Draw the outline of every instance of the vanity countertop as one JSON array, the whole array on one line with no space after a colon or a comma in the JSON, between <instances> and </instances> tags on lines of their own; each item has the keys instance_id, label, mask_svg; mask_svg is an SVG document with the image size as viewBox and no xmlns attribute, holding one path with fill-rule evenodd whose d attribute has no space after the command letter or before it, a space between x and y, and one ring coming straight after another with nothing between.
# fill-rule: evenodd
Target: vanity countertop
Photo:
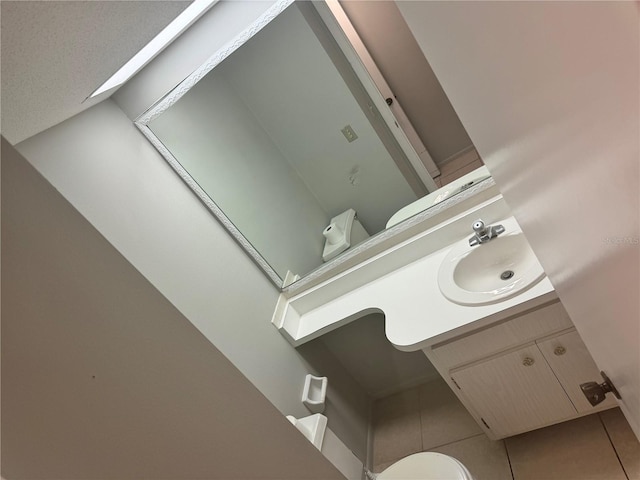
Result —
<instances>
[{"instance_id":1,"label":"vanity countertop","mask_svg":"<svg viewBox=\"0 0 640 480\"><path fill-rule=\"evenodd\" d=\"M546 303L557 298L554 289L546 276L531 288L512 298L494 304L471 306L458 305L448 300L440 293L436 275L430 272L437 271L442 261L451 248L445 248L397 272L394 278L384 279L376 286L381 296L384 290L395 290L393 297L400 299L402 295L406 295L404 300L385 302L382 309L387 317L385 328L386 336L398 349L408 351L419 349L458 335L477 329Z\"/></svg>"},{"instance_id":2,"label":"vanity countertop","mask_svg":"<svg viewBox=\"0 0 640 480\"><path fill-rule=\"evenodd\" d=\"M396 348L406 351L418 350L455 336L477 329L547 303L557 298L550 281L545 277L523 293L494 304L469 306L458 305L444 297L438 288L437 273L442 262L455 243L447 240L445 248L433 249L422 257L397 268L375 279L341 292L335 285L340 283L340 277L334 280L335 284L329 283L292 298L280 297L272 322L293 345L297 346L349 322L373 312L382 312L385 316L385 330L387 338ZM440 226L432 232L425 232L423 241L449 238L452 232L467 231L470 219L479 216L479 211L472 211ZM491 220L491 211L496 205L490 204L482 207L482 217ZM399 248L418 248L417 240ZM376 261L384 261L383 257L371 260L374 269Z\"/></svg>"}]
</instances>

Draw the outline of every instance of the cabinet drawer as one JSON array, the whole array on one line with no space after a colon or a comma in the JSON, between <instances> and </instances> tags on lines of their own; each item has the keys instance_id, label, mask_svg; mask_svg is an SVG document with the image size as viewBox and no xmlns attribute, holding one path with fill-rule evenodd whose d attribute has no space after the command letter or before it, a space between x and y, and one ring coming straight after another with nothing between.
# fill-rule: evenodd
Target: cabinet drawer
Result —
<instances>
[{"instance_id":1,"label":"cabinet drawer","mask_svg":"<svg viewBox=\"0 0 640 480\"><path fill-rule=\"evenodd\" d=\"M607 395L607 399L594 408L587 400L578 386L582 383L593 381L601 381L599 370L576 330L541 341L537 341L538 346L578 412L587 412L614 407L617 403L613 395Z\"/></svg>"},{"instance_id":2,"label":"cabinet drawer","mask_svg":"<svg viewBox=\"0 0 640 480\"><path fill-rule=\"evenodd\" d=\"M486 357L527 342L531 342L538 338L573 327L568 315L560 302L556 302L549 305L477 332L442 343L431 348L427 355L433 361L448 368L452 368L469 363L480 358Z\"/></svg>"}]
</instances>

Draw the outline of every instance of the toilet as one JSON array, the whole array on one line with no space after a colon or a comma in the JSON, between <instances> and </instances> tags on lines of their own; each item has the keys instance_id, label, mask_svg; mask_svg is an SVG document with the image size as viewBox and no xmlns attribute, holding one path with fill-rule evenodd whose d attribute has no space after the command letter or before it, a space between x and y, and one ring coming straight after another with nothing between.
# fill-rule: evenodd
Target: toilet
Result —
<instances>
[{"instance_id":1,"label":"toilet","mask_svg":"<svg viewBox=\"0 0 640 480\"><path fill-rule=\"evenodd\" d=\"M349 209L344 212L332 218L330 224L326 227L322 233L325 238L325 243L322 257L324 262L331 260L354 245L358 244L370 236L358 219L354 209Z\"/></svg>"},{"instance_id":2,"label":"toilet","mask_svg":"<svg viewBox=\"0 0 640 480\"><path fill-rule=\"evenodd\" d=\"M392 216L386 224L386 228L391 228L404 220L413 216L447 199L456 194L468 189L478 183L490 177L491 175L488 169L484 165L471 172L459 178L439 189L421 198L402 208Z\"/></svg>"},{"instance_id":3,"label":"toilet","mask_svg":"<svg viewBox=\"0 0 640 480\"><path fill-rule=\"evenodd\" d=\"M422 452L411 455L400 460L392 465L376 476L376 480L473 480L473 477L463 464L454 458L446 455L434 452Z\"/></svg>"}]
</instances>

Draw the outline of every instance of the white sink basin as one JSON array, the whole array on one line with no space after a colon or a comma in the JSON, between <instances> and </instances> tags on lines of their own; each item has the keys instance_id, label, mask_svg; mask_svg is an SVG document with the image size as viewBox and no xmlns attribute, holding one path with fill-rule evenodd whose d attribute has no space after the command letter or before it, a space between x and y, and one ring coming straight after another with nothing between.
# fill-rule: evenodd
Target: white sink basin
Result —
<instances>
[{"instance_id":1,"label":"white sink basin","mask_svg":"<svg viewBox=\"0 0 640 480\"><path fill-rule=\"evenodd\" d=\"M471 247L467 238L455 244L443 261L438 272L438 283L443 296L460 305L484 305L500 302L521 293L534 285L544 277L544 271L515 220L511 218L497 223L504 225L506 232L486 243Z\"/></svg>"}]
</instances>

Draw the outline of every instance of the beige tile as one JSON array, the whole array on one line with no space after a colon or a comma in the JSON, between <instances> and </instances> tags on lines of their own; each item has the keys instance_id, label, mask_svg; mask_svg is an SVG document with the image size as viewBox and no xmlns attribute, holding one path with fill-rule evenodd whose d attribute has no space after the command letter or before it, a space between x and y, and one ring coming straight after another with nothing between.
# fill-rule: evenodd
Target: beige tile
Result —
<instances>
[{"instance_id":1,"label":"beige tile","mask_svg":"<svg viewBox=\"0 0 640 480\"><path fill-rule=\"evenodd\" d=\"M615 408L599 413L602 420L620 460L629 480L640 480L640 443L634 434L627 421L619 408Z\"/></svg>"},{"instance_id":2,"label":"beige tile","mask_svg":"<svg viewBox=\"0 0 640 480\"><path fill-rule=\"evenodd\" d=\"M455 458L465 465L475 480L512 480L511 471L505 447L503 441L495 441L491 440L483 434L431 450L438 452ZM542 476L536 480L543 480Z\"/></svg>"},{"instance_id":3,"label":"beige tile","mask_svg":"<svg viewBox=\"0 0 640 480\"><path fill-rule=\"evenodd\" d=\"M375 473L380 473L390 466L396 462L397 461L390 461L392 462L387 462L374 466L373 471Z\"/></svg>"},{"instance_id":4,"label":"beige tile","mask_svg":"<svg viewBox=\"0 0 640 480\"><path fill-rule=\"evenodd\" d=\"M421 451L422 447L420 421L419 396L418 387L375 401L373 408L373 465L375 466L395 461L408 455Z\"/></svg>"},{"instance_id":5,"label":"beige tile","mask_svg":"<svg viewBox=\"0 0 640 480\"><path fill-rule=\"evenodd\" d=\"M422 450L429 450L435 447L468 438L480 434L482 430L454 394L444 380L438 379L419 387L422 440Z\"/></svg>"},{"instance_id":6,"label":"beige tile","mask_svg":"<svg viewBox=\"0 0 640 480\"><path fill-rule=\"evenodd\" d=\"M598 415L596 414L519 435L505 440L515 480L626 480L625 475Z\"/></svg>"}]
</instances>

